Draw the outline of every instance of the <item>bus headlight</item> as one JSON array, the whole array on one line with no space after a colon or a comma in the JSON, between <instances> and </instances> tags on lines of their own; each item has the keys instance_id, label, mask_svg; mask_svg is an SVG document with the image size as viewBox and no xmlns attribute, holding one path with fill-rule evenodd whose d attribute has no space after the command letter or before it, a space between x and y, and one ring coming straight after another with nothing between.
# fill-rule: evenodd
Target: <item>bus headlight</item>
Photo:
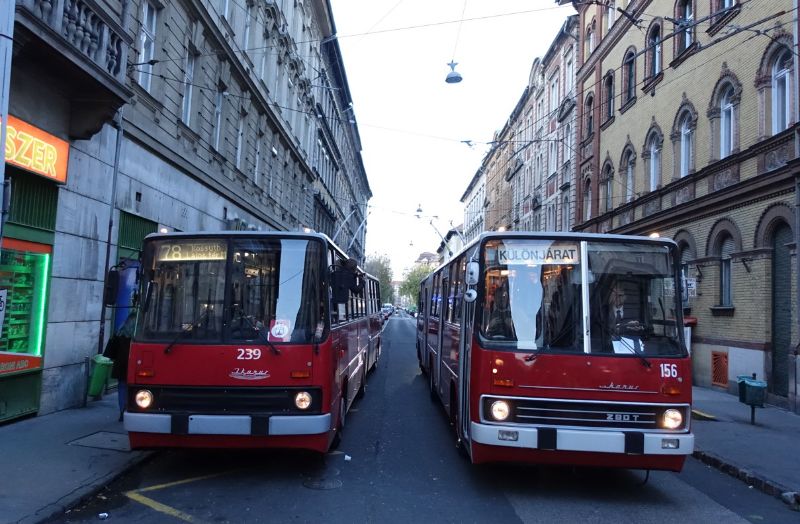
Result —
<instances>
[{"instance_id":1,"label":"bus headlight","mask_svg":"<svg viewBox=\"0 0 800 524\"><path fill-rule=\"evenodd\" d=\"M498 400L491 404L490 410L493 418L498 421L503 421L507 419L510 413L510 409L509 405L506 401Z\"/></svg>"},{"instance_id":2,"label":"bus headlight","mask_svg":"<svg viewBox=\"0 0 800 524\"><path fill-rule=\"evenodd\" d=\"M306 410L311 406L312 400L311 396L308 392L302 391L296 394L294 400L296 407L301 410Z\"/></svg>"},{"instance_id":3,"label":"bus headlight","mask_svg":"<svg viewBox=\"0 0 800 524\"><path fill-rule=\"evenodd\" d=\"M675 409L667 409L664 413L662 417L662 424L664 428L671 429L677 429L682 425L683 421L683 415L679 410Z\"/></svg>"},{"instance_id":4,"label":"bus headlight","mask_svg":"<svg viewBox=\"0 0 800 524\"><path fill-rule=\"evenodd\" d=\"M154 399L152 392L148 390L138 390L135 396L135 400L136 404L139 408L146 409L150 408L152 406Z\"/></svg>"}]
</instances>

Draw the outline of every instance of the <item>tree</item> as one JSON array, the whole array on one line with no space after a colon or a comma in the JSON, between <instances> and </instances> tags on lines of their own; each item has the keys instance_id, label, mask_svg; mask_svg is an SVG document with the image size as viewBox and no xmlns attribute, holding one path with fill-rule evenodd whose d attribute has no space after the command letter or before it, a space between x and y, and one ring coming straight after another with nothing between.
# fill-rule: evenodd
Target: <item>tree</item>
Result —
<instances>
[{"instance_id":1,"label":"tree","mask_svg":"<svg viewBox=\"0 0 800 524\"><path fill-rule=\"evenodd\" d=\"M393 278L393 274L391 268L391 262L389 258L383 255L371 255L366 258L365 271L379 279L381 299L383 303L394 303L393 288L391 283Z\"/></svg>"},{"instance_id":2,"label":"tree","mask_svg":"<svg viewBox=\"0 0 800 524\"><path fill-rule=\"evenodd\" d=\"M416 298L418 294L420 282L432 272L431 266L424 264L416 264L404 274L404 279L399 291L401 296L408 297L410 303L416 303Z\"/></svg>"}]
</instances>

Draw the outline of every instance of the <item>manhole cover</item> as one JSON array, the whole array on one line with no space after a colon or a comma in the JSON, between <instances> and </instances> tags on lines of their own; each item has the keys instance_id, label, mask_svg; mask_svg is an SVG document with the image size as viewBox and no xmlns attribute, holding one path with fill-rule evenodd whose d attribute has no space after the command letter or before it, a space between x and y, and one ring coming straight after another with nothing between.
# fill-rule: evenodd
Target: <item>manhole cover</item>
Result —
<instances>
[{"instance_id":1,"label":"manhole cover","mask_svg":"<svg viewBox=\"0 0 800 524\"><path fill-rule=\"evenodd\" d=\"M112 432L100 431L73 441L69 443L71 445L120 451L130 451L129 442L127 434L117 433Z\"/></svg>"},{"instance_id":2,"label":"manhole cover","mask_svg":"<svg viewBox=\"0 0 800 524\"><path fill-rule=\"evenodd\" d=\"M340 488L342 486L342 482L338 479L324 478L317 478L315 479L308 479L303 482L303 486L304 486L310 489L321 490L328 490Z\"/></svg>"}]
</instances>

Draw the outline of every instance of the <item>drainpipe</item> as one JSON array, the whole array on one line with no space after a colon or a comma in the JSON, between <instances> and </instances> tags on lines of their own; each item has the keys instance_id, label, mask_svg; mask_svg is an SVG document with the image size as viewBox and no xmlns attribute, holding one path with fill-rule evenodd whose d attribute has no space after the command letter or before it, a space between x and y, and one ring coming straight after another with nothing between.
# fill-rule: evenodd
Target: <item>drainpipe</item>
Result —
<instances>
[{"instance_id":1,"label":"drainpipe","mask_svg":"<svg viewBox=\"0 0 800 524\"><path fill-rule=\"evenodd\" d=\"M104 272L103 287L104 291L107 284L111 249L114 212L116 208L116 191L119 168L119 162L121 146L123 134L123 108L120 108L115 117L115 125L117 130L112 180L111 198L109 204L110 210L106 242L106 249L104 265ZM106 314L106 303L101 304L100 321L97 353L102 354L105 334ZM103 303L105 299L105 291L103 294Z\"/></svg>"},{"instance_id":2,"label":"drainpipe","mask_svg":"<svg viewBox=\"0 0 800 524\"><path fill-rule=\"evenodd\" d=\"M0 144L3 144L3 151L6 140L10 90L10 82L12 59L14 26L16 2L6 1L0 9ZM5 182L5 159L0 157L0 202L7 200ZM3 224L0 222L0 242L3 234Z\"/></svg>"}]
</instances>

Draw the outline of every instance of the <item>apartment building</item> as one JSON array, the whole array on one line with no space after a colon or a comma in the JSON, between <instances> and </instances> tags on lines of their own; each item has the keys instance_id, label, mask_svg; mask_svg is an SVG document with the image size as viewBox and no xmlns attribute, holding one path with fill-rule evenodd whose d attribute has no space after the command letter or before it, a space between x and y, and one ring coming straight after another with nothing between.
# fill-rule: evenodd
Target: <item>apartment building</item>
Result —
<instances>
[{"instance_id":1,"label":"apartment building","mask_svg":"<svg viewBox=\"0 0 800 524\"><path fill-rule=\"evenodd\" d=\"M330 6L325 0L190 0L165 2L154 0L16 0L5 176L11 180L11 208L4 230L0 268L0 296L9 304L0 338L0 421L77 406L85 401L90 359L101 350L110 332L124 320L135 290L139 247L145 235L156 231L239 230L296 230L306 227L338 237L337 242L363 263L367 202L372 195L361 158L361 143ZM129 281L109 308L104 307L104 281L111 266L125 274Z\"/></svg>"},{"instance_id":2,"label":"apartment building","mask_svg":"<svg viewBox=\"0 0 800 524\"><path fill-rule=\"evenodd\" d=\"M571 2L580 15L580 66L577 71L578 126L575 230L645 235L657 234L677 241L688 292L683 311L693 324L691 336L695 384L737 391L737 376L754 374L767 381L771 401L798 409L797 400L797 227L796 204L798 180L796 6L792 1L751 2L738 0L613 0L606 2Z\"/></svg>"}]
</instances>

